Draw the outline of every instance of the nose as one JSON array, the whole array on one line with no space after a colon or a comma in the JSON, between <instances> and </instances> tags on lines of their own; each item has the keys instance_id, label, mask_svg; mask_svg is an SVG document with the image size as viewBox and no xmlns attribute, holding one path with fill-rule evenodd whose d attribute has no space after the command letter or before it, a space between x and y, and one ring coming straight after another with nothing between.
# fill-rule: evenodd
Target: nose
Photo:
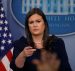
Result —
<instances>
[{"instance_id":1,"label":"nose","mask_svg":"<svg viewBox=\"0 0 75 71\"><path fill-rule=\"evenodd\" d=\"M35 22L34 21L33 26L37 26L38 24L39 23Z\"/></svg>"}]
</instances>

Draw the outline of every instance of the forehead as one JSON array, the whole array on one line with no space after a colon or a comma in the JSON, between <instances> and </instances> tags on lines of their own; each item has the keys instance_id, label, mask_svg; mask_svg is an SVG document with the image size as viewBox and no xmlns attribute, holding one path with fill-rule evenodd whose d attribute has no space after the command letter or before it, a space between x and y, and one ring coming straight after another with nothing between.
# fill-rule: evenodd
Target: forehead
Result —
<instances>
[{"instance_id":1,"label":"forehead","mask_svg":"<svg viewBox=\"0 0 75 71\"><path fill-rule=\"evenodd\" d=\"M29 17L29 22L31 20L42 19L42 16L38 14L33 14L33 15Z\"/></svg>"}]
</instances>

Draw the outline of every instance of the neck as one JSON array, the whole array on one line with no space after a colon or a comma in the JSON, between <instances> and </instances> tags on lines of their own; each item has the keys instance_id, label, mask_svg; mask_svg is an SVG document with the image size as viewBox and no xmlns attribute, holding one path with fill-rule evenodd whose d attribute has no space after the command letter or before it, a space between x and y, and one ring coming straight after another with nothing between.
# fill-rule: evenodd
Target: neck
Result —
<instances>
[{"instance_id":1,"label":"neck","mask_svg":"<svg viewBox=\"0 0 75 71\"><path fill-rule=\"evenodd\" d=\"M37 43L42 42L43 35L36 35L38 36L32 35L33 41Z\"/></svg>"}]
</instances>

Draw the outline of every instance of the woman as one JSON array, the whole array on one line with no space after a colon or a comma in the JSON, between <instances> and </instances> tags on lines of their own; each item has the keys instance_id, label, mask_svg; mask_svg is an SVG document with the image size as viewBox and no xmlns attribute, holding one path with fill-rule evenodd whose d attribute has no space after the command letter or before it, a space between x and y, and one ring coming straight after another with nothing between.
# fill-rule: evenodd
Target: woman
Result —
<instances>
[{"instance_id":1,"label":"woman","mask_svg":"<svg viewBox=\"0 0 75 71\"><path fill-rule=\"evenodd\" d=\"M43 49L47 49L48 46L49 48L48 43L49 42L50 44L52 40L53 42L53 38L56 36L49 37L48 30L49 30L48 28L48 24L46 18L44 14L41 10L37 8L34 8L28 12L26 16L25 23L25 30L26 38L24 37L22 37L18 40L14 42L14 45L13 58L11 62L10 67L15 71L36 71L36 65L34 63L35 60L40 60L41 52L39 52ZM69 62L68 61L68 58L66 53L65 48L63 41L63 40L58 39L53 45L57 44L56 45L55 48L57 45L60 50L62 46L63 51L63 53L64 51L66 56L65 61ZM71 69L69 63L68 64L67 70L63 70L66 71L71 71ZM65 65L66 67L66 64Z\"/></svg>"}]
</instances>

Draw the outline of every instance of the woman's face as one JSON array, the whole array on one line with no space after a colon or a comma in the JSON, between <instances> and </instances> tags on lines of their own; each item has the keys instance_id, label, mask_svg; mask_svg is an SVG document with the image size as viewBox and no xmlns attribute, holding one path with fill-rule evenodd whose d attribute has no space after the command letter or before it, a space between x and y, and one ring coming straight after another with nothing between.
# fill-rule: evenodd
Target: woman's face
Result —
<instances>
[{"instance_id":1,"label":"woman's face","mask_svg":"<svg viewBox=\"0 0 75 71\"><path fill-rule=\"evenodd\" d=\"M29 29L32 35L40 35L44 33L45 26L44 21L42 17L43 16L37 15L39 14L35 14L31 16L30 17L28 21L28 23Z\"/></svg>"}]
</instances>

